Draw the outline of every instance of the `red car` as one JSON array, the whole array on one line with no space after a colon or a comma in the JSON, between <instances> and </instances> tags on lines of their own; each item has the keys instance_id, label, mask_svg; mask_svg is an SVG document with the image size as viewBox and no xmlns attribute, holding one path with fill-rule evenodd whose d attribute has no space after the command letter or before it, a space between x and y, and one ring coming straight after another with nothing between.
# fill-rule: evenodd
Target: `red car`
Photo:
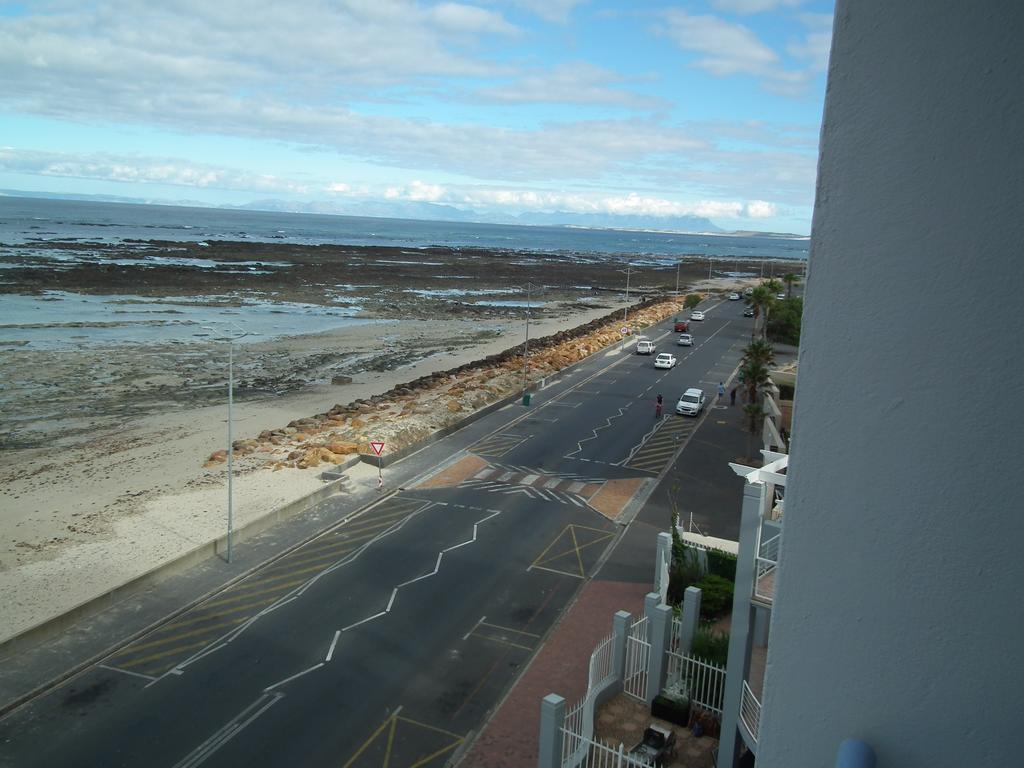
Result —
<instances>
[{"instance_id":1,"label":"red car","mask_svg":"<svg viewBox=\"0 0 1024 768\"><path fill-rule=\"evenodd\" d=\"M689 325L688 321L684 320L680 320L676 317L674 324L674 333L686 333L689 329Z\"/></svg>"}]
</instances>

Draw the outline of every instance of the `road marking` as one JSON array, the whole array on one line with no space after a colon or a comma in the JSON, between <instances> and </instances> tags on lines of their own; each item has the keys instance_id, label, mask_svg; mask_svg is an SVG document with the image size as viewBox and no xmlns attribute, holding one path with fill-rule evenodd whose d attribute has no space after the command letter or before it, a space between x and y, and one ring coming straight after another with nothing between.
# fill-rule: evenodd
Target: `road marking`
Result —
<instances>
[{"instance_id":1,"label":"road marking","mask_svg":"<svg viewBox=\"0 0 1024 768\"><path fill-rule=\"evenodd\" d=\"M269 686L264 689L264 693L268 693L272 690L316 670L320 669L324 666L324 662L320 662L315 665Z\"/></svg>"},{"instance_id":2,"label":"road marking","mask_svg":"<svg viewBox=\"0 0 1024 768\"><path fill-rule=\"evenodd\" d=\"M499 625L488 623L481 619L481 621L477 624L497 629L527 636L539 639L541 635Z\"/></svg>"},{"instance_id":3,"label":"road marking","mask_svg":"<svg viewBox=\"0 0 1024 768\"><path fill-rule=\"evenodd\" d=\"M156 679L155 677L141 673L110 666L101 663L96 665L96 666L107 670L129 675L152 681Z\"/></svg>"},{"instance_id":4,"label":"road marking","mask_svg":"<svg viewBox=\"0 0 1024 768\"><path fill-rule=\"evenodd\" d=\"M339 639L342 630L336 630L334 634L333 639L331 643L325 659L326 663L331 661Z\"/></svg>"},{"instance_id":5,"label":"road marking","mask_svg":"<svg viewBox=\"0 0 1024 768\"><path fill-rule=\"evenodd\" d=\"M462 638L463 641L467 640L468 638L475 630L481 623L483 623L487 616L482 616L478 621Z\"/></svg>"},{"instance_id":6,"label":"road marking","mask_svg":"<svg viewBox=\"0 0 1024 768\"><path fill-rule=\"evenodd\" d=\"M283 698L284 694L279 692L272 695L266 693L201 744L182 760L175 764L172 768L193 768L202 764L218 750L241 732L271 707Z\"/></svg>"}]
</instances>

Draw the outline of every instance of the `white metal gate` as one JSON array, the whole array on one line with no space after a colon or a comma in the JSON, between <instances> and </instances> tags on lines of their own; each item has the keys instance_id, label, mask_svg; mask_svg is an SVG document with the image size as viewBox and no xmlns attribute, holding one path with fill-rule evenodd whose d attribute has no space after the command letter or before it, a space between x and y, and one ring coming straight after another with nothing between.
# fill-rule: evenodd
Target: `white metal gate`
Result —
<instances>
[{"instance_id":1,"label":"white metal gate","mask_svg":"<svg viewBox=\"0 0 1024 768\"><path fill-rule=\"evenodd\" d=\"M648 670L651 645L648 641L648 618L644 617L633 624L630 629L626 645L625 673L623 683L624 691L627 695L646 702L648 687Z\"/></svg>"}]
</instances>

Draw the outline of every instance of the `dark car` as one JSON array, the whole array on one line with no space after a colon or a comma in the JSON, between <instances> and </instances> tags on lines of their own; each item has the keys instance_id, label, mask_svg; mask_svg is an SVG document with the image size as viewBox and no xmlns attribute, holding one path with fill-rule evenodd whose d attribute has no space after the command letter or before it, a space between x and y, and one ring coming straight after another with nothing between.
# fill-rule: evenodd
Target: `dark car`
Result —
<instances>
[{"instance_id":1,"label":"dark car","mask_svg":"<svg viewBox=\"0 0 1024 768\"><path fill-rule=\"evenodd\" d=\"M744 311L743 316L746 317L754 317L754 309L751 307L747 307Z\"/></svg>"}]
</instances>

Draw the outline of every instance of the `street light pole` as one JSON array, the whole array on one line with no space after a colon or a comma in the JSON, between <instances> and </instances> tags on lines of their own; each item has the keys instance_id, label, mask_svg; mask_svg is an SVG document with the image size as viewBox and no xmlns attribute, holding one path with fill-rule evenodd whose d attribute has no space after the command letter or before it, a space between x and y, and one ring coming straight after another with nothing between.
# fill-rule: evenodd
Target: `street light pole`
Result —
<instances>
[{"instance_id":1,"label":"street light pole","mask_svg":"<svg viewBox=\"0 0 1024 768\"><path fill-rule=\"evenodd\" d=\"M229 371L228 394L228 434L227 475L228 508L227 513L227 563L232 563L233 543L233 352L234 338L229 340Z\"/></svg>"},{"instance_id":2,"label":"street light pole","mask_svg":"<svg viewBox=\"0 0 1024 768\"><path fill-rule=\"evenodd\" d=\"M712 267L713 263L711 258L709 256L709 269L708 280L710 281L712 278Z\"/></svg>"},{"instance_id":3,"label":"street light pole","mask_svg":"<svg viewBox=\"0 0 1024 768\"><path fill-rule=\"evenodd\" d=\"M679 294L680 269L681 264L682 263L677 261L676 285L675 293L677 297Z\"/></svg>"},{"instance_id":4,"label":"street light pole","mask_svg":"<svg viewBox=\"0 0 1024 768\"><path fill-rule=\"evenodd\" d=\"M524 347L523 372L523 392L525 397L528 384L528 356L529 334L529 329L531 310L531 292L532 283L528 281L526 285L527 291L526 333Z\"/></svg>"}]
</instances>

